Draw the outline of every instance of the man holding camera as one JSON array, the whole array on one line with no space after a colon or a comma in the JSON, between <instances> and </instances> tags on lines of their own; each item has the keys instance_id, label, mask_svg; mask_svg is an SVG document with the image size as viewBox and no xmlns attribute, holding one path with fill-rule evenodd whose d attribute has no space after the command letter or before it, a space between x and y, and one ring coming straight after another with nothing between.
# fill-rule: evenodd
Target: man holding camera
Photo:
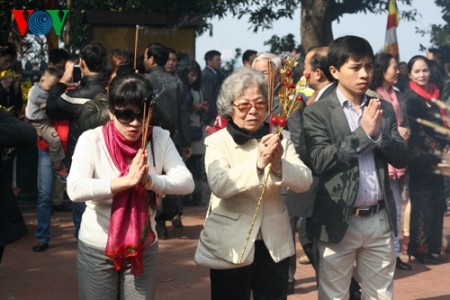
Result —
<instances>
[{"instance_id":1,"label":"man holding camera","mask_svg":"<svg viewBox=\"0 0 450 300\"><path fill-rule=\"evenodd\" d=\"M103 45L97 42L91 42L82 47L80 51L79 65L82 75L80 83L74 81L74 71L76 74L75 61L67 61L64 73L58 84L52 90L47 101L46 112L51 119L60 120L69 120L69 132L68 147L65 164L70 168L71 160L76 143L82 132L79 127L78 121L83 105L94 98L98 94L104 91L107 79L104 73L107 53ZM85 208L85 203L72 203L73 215L73 220L75 228L75 237L77 238L82 215Z\"/></svg>"}]
</instances>

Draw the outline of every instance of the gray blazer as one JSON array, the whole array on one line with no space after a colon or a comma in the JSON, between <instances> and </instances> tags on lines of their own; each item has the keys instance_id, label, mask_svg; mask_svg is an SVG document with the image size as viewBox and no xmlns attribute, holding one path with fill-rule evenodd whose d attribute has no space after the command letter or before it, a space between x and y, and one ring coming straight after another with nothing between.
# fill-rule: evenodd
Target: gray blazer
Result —
<instances>
[{"instance_id":1,"label":"gray blazer","mask_svg":"<svg viewBox=\"0 0 450 300\"><path fill-rule=\"evenodd\" d=\"M319 185L311 220L310 234L314 238L326 242L339 243L345 234L353 214L353 210L357 195L359 184L359 173L358 156L366 148L373 143L361 127L352 132L349 126L342 107L334 90L331 94L305 109L304 114L304 128L306 150L313 173L319 177ZM381 99L381 108L383 112L381 123L382 141L374 150L375 160L379 179L383 194L391 230L396 233L396 209L392 193L389 187L388 163L397 168L406 167L408 154L406 146L399 134L394 111L391 104Z\"/></svg>"}]
</instances>

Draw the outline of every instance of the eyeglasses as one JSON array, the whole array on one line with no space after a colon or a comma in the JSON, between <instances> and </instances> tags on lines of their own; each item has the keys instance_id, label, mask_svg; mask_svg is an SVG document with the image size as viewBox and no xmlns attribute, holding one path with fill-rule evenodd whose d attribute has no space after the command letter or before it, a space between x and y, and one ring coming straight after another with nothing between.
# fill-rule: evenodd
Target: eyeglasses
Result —
<instances>
[{"instance_id":1,"label":"eyeglasses","mask_svg":"<svg viewBox=\"0 0 450 300\"><path fill-rule=\"evenodd\" d=\"M253 107L258 110L265 110L267 107L267 102L262 102L245 102L237 104L234 104L233 102L233 106L237 108L239 110L244 112L248 112Z\"/></svg>"},{"instance_id":2,"label":"eyeglasses","mask_svg":"<svg viewBox=\"0 0 450 300\"><path fill-rule=\"evenodd\" d=\"M113 113L119 122L124 124L128 124L135 120L136 119L140 122L142 122L144 113L143 110L136 112L129 108L124 108L126 109L115 109Z\"/></svg>"}]
</instances>

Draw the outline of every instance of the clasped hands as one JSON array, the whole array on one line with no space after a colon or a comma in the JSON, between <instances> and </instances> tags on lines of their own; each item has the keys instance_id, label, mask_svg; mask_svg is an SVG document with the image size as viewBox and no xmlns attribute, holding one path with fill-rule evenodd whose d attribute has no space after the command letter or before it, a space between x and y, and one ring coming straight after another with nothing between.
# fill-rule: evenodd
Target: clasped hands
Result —
<instances>
[{"instance_id":1,"label":"clasped hands","mask_svg":"<svg viewBox=\"0 0 450 300\"><path fill-rule=\"evenodd\" d=\"M127 178L131 186L134 186L138 184L142 185L144 188L149 182L151 185L151 178L148 174L149 167L148 162L148 154L147 150L139 149L136 155L131 162L128 174L125 175Z\"/></svg>"},{"instance_id":2,"label":"clasped hands","mask_svg":"<svg viewBox=\"0 0 450 300\"><path fill-rule=\"evenodd\" d=\"M380 136L380 127L382 116L383 111L381 108L381 102L378 98L374 98L369 101L367 106L364 110L362 116L360 125L367 135L371 137L373 140L377 140Z\"/></svg>"},{"instance_id":3,"label":"clasped hands","mask_svg":"<svg viewBox=\"0 0 450 300\"><path fill-rule=\"evenodd\" d=\"M258 150L257 167L259 170L263 170L269 163L272 163L272 171L276 174L281 174L282 169L281 168L281 158L284 151L283 147L281 143L282 137L280 134L270 134L263 136L258 146Z\"/></svg>"}]
</instances>

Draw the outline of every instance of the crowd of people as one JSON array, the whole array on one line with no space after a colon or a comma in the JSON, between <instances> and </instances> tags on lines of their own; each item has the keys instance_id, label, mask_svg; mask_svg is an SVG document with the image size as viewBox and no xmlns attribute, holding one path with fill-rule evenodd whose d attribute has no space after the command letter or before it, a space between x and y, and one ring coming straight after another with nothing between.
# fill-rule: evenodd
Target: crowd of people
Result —
<instances>
[{"instance_id":1,"label":"crowd of people","mask_svg":"<svg viewBox=\"0 0 450 300\"><path fill-rule=\"evenodd\" d=\"M297 84L297 98L305 108L292 113L281 133L272 131L271 117L284 109L278 93L287 85L279 78L286 56L248 50L243 53L241 66L226 78L221 71L221 53L215 49L204 53L205 68L186 54L156 42L148 44L140 57L141 67L133 66L134 55L122 49L108 50L99 42L86 43L75 56L60 49L52 50L40 77L26 95L22 95L20 70L12 71L18 54L12 45L0 46L0 144L2 155L0 170L3 181L0 205L0 262L6 245L25 236L26 227L16 200L18 192L13 176L15 148L37 146L36 244L30 250L43 253L51 244L51 221L55 195L61 193L57 186L66 186L77 244L77 274L79 299L121 298L154 299L158 258L158 240L171 238L165 222L171 222L175 232L183 230L183 206L204 206L207 212L195 255L195 262L210 269L211 299L276 299L285 299L294 292L297 261L295 245L297 236L305 254L301 263L311 263L316 273L319 299L392 299L394 272L411 270L411 257L423 264L445 263L446 242L443 235L443 222L449 196L449 179L437 173L435 168L445 154L450 156L448 142L449 112L434 100L450 103L450 76L437 52L431 49L427 56L417 55L405 63L388 53L375 53L365 38L344 35L327 45L318 45L306 50L296 68L289 71ZM431 122L442 129L438 131L417 119ZM81 70L82 80L74 78L76 68ZM401 253L409 255L408 263L400 258Z\"/></svg>"}]
</instances>

